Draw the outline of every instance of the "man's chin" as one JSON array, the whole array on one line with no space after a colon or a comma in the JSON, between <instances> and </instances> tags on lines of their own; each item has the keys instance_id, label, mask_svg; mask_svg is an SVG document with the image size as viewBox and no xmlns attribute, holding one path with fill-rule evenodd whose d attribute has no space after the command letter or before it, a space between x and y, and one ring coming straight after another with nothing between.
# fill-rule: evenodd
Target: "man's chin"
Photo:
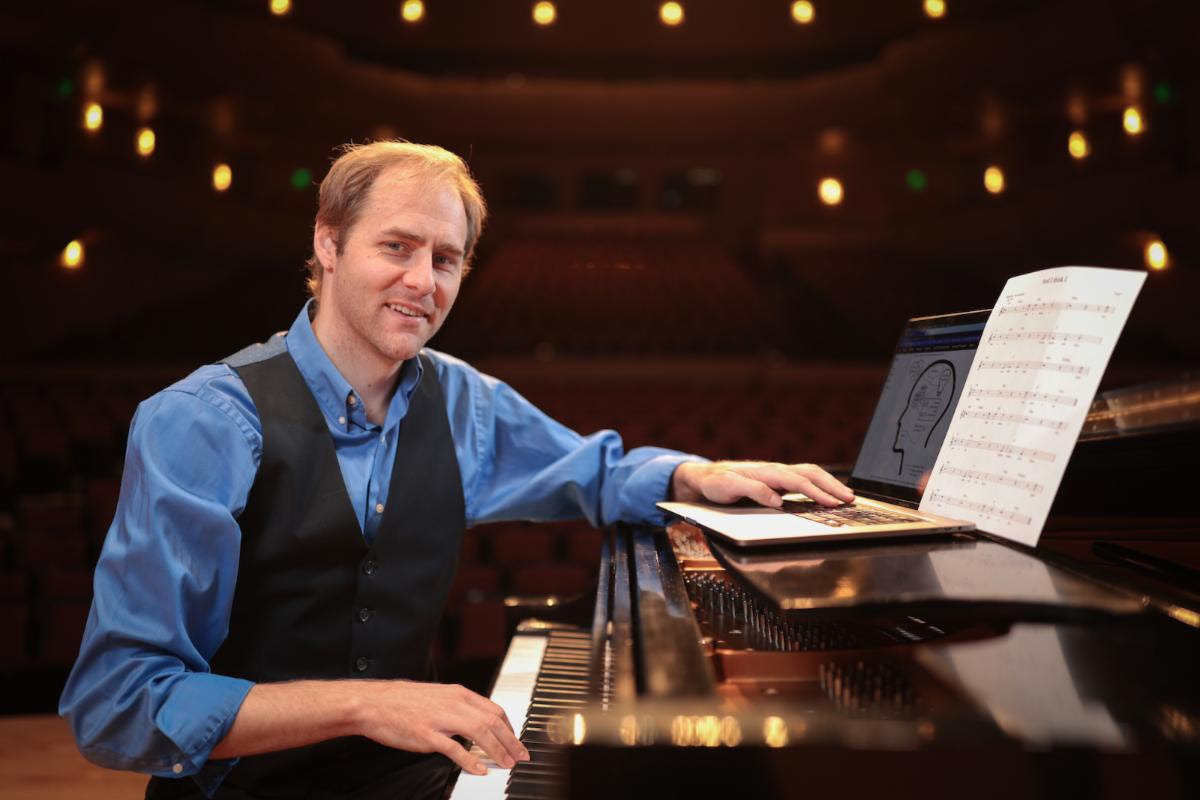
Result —
<instances>
[{"instance_id":1,"label":"man's chin","mask_svg":"<svg viewBox=\"0 0 1200 800\"><path fill-rule=\"evenodd\" d=\"M390 342L384 351L391 360L397 363L409 360L415 357L425 345L428 340L424 337L413 335L403 335Z\"/></svg>"}]
</instances>

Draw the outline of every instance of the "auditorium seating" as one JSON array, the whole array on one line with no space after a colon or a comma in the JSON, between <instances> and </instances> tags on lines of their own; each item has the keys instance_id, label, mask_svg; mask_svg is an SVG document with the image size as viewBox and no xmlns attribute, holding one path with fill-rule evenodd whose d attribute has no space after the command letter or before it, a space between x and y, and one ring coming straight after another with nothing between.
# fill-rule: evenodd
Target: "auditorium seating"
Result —
<instances>
[{"instance_id":1,"label":"auditorium seating","mask_svg":"<svg viewBox=\"0 0 1200 800\"><path fill-rule=\"evenodd\" d=\"M439 341L449 350L474 356L551 354L579 356L737 354L765 352L777 347L784 326L777 310L751 278L715 241L692 238L602 239L577 237L557 239L507 240L465 281L459 309Z\"/></svg>"}]
</instances>

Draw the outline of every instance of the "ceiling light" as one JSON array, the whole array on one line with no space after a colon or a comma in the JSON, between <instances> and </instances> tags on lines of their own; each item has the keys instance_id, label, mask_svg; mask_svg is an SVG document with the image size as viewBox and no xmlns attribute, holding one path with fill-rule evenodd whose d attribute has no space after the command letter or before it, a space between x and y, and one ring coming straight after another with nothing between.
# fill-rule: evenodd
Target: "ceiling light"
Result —
<instances>
[{"instance_id":1,"label":"ceiling light","mask_svg":"<svg viewBox=\"0 0 1200 800\"><path fill-rule=\"evenodd\" d=\"M225 192L231 186L232 180L232 171L230 166L225 163L219 163L213 168L212 179L212 187L218 192Z\"/></svg>"},{"instance_id":2,"label":"ceiling light","mask_svg":"<svg viewBox=\"0 0 1200 800\"><path fill-rule=\"evenodd\" d=\"M543 26L551 25L556 20L557 12L554 3L543 0L544 1L535 3L532 9L532 17L536 24Z\"/></svg>"},{"instance_id":3,"label":"ceiling light","mask_svg":"<svg viewBox=\"0 0 1200 800\"><path fill-rule=\"evenodd\" d=\"M88 131L97 131L103 126L103 110L100 104L96 102L89 102L84 106L83 119L83 126Z\"/></svg>"},{"instance_id":4,"label":"ceiling light","mask_svg":"<svg viewBox=\"0 0 1200 800\"><path fill-rule=\"evenodd\" d=\"M144 127L138 130L136 138L136 149L138 154L144 158L149 156L154 152L156 145L156 136L153 130L148 127Z\"/></svg>"},{"instance_id":5,"label":"ceiling light","mask_svg":"<svg viewBox=\"0 0 1200 800\"><path fill-rule=\"evenodd\" d=\"M824 204L831 206L839 205L843 201L844 195L844 190L842 184L837 178L827 177L820 181L818 189L818 193L821 200Z\"/></svg>"},{"instance_id":6,"label":"ceiling light","mask_svg":"<svg viewBox=\"0 0 1200 800\"><path fill-rule=\"evenodd\" d=\"M404 21L410 23L414 23L418 22L424 17L425 11L424 3L420 0L404 0L401 6L401 15Z\"/></svg>"},{"instance_id":7,"label":"ceiling light","mask_svg":"<svg viewBox=\"0 0 1200 800\"><path fill-rule=\"evenodd\" d=\"M85 254L83 244L78 240L73 240L66 245L61 254L59 260L61 266L67 269L76 269L83 265Z\"/></svg>"},{"instance_id":8,"label":"ceiling light","mask_svg":"<svg viewBox=\"0 0 1200 800\"><path fill-rule=\"evenodd\" d=\"M1071 156L1078 160L1082 160L1090 155L1090 144L1085 134L1081 131L1076 130L1069 135L1068 142L1068 150Z\"/></svg>"},{"instance_id":9,"label":"ceiling light","mask_svg":"<svg viewBox=\"0 0 1200 800\"><path fill-rule=\"evenodd\" d=\"M1164 243L1161 239L1154 238L1145 245L1144 252L1144 259L1146 267L1151 270L1158 271L1166 269L1169 264L1169 255Z\"/></svg>"},{"instance_id":10,"label":"ceiling light","mask_svg":"<svg viewBox=\"0 0 1200 800\"><path fill-rule=\"evenodd\" d=\"M984 185L987 191L992 194L1001 194L1005 189L1005 176L1003 170L998 166L992 165L987 167L984 173Z\"/></svg>"},{"instance_id":11,"label":"ceiling light","mask_svg":"<svg viewBox=\"0 0 1200 800\"><path fill-rule=\"evenodd\" d=\"M684 19L684 10L682 4L678 2L665 2L660 7L659 13L661 21L666 25L671 26L676 26L682 23Z\"/></svg>"},{"instance_id":12,"label":"ceiling light","mask_svg":"<svg viewBox=\"0 0 1200 800\"><path fill-rule=\"evenodd\" d=\"M1123 127L1127 134L1131 136L1139 136L1144 130L1144 121L1140 110L1135 106L1128 106L1123 113Z\"/></svg>"}]
</instances>

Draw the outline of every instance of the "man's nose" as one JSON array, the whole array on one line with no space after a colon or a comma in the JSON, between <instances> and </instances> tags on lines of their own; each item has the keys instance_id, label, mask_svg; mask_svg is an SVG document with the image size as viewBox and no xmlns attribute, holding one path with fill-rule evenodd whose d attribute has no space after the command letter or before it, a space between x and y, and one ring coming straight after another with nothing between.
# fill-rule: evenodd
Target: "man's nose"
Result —
<instances>
[{"instance_id":1,"label":"man's nose","mask_svg":"<svg viewBox=\"0 0 1200 800\"><path fill-rule=\"evenodd\" d=\"M432 262L433 256L431 251L422 250L411 258L406 268L402 279L406 287L422 296L433 293L435 286L434 271Z\"/></svg>"}]
</instances>

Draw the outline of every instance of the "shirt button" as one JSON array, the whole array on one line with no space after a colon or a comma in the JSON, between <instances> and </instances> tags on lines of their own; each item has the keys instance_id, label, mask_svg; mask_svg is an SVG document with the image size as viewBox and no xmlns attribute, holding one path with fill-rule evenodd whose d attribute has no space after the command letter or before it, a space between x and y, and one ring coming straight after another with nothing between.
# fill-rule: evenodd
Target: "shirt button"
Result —
<instances>
[{"instance_id":1,"label":"shirt button","mask_svg":"<svg viewBox=\"0 0 1200 800\"><path fill-rule=\"evenodd\" d=\"M346 424L346 417L344 416L339 416L338 418L338 422L341 426Z\"/></svg>"},{"instance_id":2,"label":"shirt button","mask_svg":"<svg viewBox=\"0 0 1200 800\"><path fill-rule=\"evenodd\" d=\"M385 511L385 506L381 503L377 503L375 507L376 514L381 514Z\"/></svg>"},{"instance_id":3,"label":"shirt button","mask_svg":"<svg viewBox=\"0 0 1200 800\"><path fill-rule=\"evenodd\" d=\"M372 611L368 608L364 607L359 609L358 613L358 617L359 621L364 623L368 621L372 615Z\"/></svg>"},{"instance_id":4,"label":"shirt button","mask_svg":"<svg viewBox=\"0 0 1200 800\"><path fill-rule=\"evenodd\" d=\"M386 434L381 434L380 437L380 442L386 444Z\"/></svg>"},{"instance_id":5,"label":"shirt button","mask_svg":"<svg viewBox=\"0 0 1200 800\"><path fill-rule=\"evenodd\" d=\"M354 666L356 671L361 672L366 671L371 661L366 656L361 656L356 659Z\"/></svg>"},{"instance_id":6,"label":"shirt button","mask_svg":"<svg viewBox=\"0 0 1200 800\"><path fill-rule=\"evenodd\" d=\"M369 575L373 574L376 570L379 564L373 559L368 559L363 565L363 570L364 574Z\"/></svg>"},{"instance_id":7,"label":"shirt button","mask_svg":"<svg viewBox=\"0 0 1200 800\"><path fill-rule=\"evenodd\" d=\"M357 399L355 395L351 394L348 397L347 401L350 406L356 405Z\"/></svg>"},{"instance_id":8,"label":"shirt button","mask_svg":"<svg viewBox=\"0 0 1200 800\"><path fill-rule=\"evenodd\" d=\"M183 765L180 763L175 763L172 767L172 772L176 774L182 773L183 769Z\"/></svg>"}]
</instances>

